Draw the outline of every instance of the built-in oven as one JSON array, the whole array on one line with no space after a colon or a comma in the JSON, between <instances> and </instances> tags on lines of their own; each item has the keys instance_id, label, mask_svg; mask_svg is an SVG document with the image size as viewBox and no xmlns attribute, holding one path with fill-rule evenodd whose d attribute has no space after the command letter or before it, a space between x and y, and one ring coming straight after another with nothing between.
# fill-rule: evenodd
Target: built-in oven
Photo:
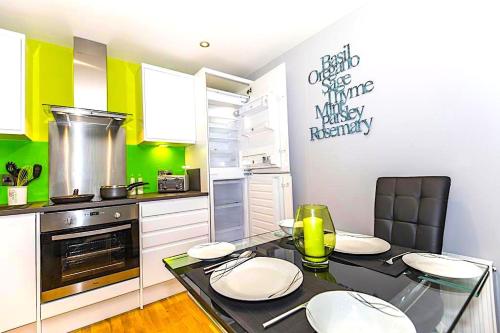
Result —
<instances>
[{"instance_id":1,"label":"built-in oven","mask_svg":"<svg viewBox=\"0 0 500 333\"><path fill-rule=\"evenodd\" d=\"M134 278L139 277L139 234L138 207L135 203L130 205L111 206L88 209L48 213L41 215L40 225L41 233L41 302L44 303L108 285Z\"/></svg>"}]
</instances>

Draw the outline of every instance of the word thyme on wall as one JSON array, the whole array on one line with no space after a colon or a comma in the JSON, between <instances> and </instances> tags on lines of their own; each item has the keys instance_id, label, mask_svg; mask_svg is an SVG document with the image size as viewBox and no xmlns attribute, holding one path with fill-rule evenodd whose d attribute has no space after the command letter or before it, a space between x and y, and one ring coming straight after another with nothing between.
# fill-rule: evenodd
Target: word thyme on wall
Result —
<instances>
[{"instance_id":1,"label":"word thyme on wall","mask_svg":"<svg viewBox=\"0 0 500 333\"><path fill-rule=\"evenodd\" d=\"M332 55L326 55L321 58L321 69L310 71L308 78L309 84L314 85L321 82L322 89L322 93L326 96L326 100L323 105L315 105L315 113L316 119L321 121L321 127L318 126L310 127L310 140L312 141L352 134L362 133L367 136L372 128L373 117L367 117L365 113L365 106L353 106L350 101L355 98L371 92L374 88L374 82L371 80L361 83L356 84L352 82L352 78L348 71L356 67L360 64L360 56L356 55L351 55L351 49L349 43L343 47L342 51Z\"/></svg>"}]
</instances>

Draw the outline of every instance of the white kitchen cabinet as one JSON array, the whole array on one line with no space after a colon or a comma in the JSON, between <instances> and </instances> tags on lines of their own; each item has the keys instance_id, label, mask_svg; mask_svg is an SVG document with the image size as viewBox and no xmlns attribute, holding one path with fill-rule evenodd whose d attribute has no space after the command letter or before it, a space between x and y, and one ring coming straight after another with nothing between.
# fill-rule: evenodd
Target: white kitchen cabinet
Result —
<instances>
[{"instance_id":1,"label":"white kitchen cabinet","mask_svg":"<svg viewBox=\"0 0 500 333\"><path fill-rule=\"evenodd\" d=\"M0 133L5 134L17 134L21 135L25 134L25 35L5 30L0 29L0 95L1 99L0 110Z\"/></svg>"},{"instance_id":2,"label":"white kitchen cabinet","mask_svg":"<svg viewBox=\"0 0 500 333\"><path fill-rule=\"evenodd\" d=\"M196 197L140 203L141 217L141 253L142 287L146 288L169 280L174 277L170 274L161 259L184 253L191 247L209 241L209 224L208 197Z\"/></svg>"},{"instance_id":3,"label":"white kitchen cabinet","mask_svg":"<svg viewBox=\"0 0 500 333\"><path fill-rule=\"evenodd\" d=\"M195 95L194 88L194 76L142 63L143 117L143 141L150 142L164 142L171 143L192 144L196 143Z\"/></svg>"},{"instance_id":4,"label":"white kitchen cabinet","mask_svg":"<svg viewBox=\"0 0 500 333\"><path fill-rule=\"evenodd\" d=\"M17 215L0 217L0 274L1 278L0 289L1 300L0 305L0 332L1 332L32 323L36 321L36 298L37 292L36 283L37 279L36 268L36 214L28 214L26 215Z\"/></svg>"}]
</instances>

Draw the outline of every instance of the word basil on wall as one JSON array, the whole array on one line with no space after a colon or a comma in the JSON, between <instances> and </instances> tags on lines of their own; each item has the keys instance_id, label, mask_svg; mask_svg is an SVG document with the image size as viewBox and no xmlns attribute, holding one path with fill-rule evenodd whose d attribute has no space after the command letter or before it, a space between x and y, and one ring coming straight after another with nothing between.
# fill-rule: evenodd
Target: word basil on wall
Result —
<instances>
[{"instance_id":1,"label":"word basil on wall","mask_svg":"<svg viewBox=\"0 0 500 333\"><path fill-rule=\"evenodd\" d=\"M373 117L366 116L364 105L358 106L353 105L351 100L355 98L371 92L374 88L374 83L371 79L363 83L353 83L351 74L347 72L356 67L360 64L360 56L356 55L351 55L351 49L349 43L343 47L342 51L332 55L325 55L321 58L321 69L317 70L313 70L309 73L308 80L310 85L321 84L322 93L327 97L324 104L315 105L315 115L317 120L321 122L321 126L310 127L310 140L312 141L352 134L362 133L367 136L372 128Z\"/></svg>"}]
</instances>

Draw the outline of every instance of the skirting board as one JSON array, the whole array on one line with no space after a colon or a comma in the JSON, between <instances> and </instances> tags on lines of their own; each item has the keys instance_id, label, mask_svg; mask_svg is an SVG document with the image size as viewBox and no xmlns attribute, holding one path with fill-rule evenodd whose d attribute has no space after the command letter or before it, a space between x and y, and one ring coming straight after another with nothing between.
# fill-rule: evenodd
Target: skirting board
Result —
<instances>
[{"instance_id":1,"label":"skirting board","mask_svg":"<svg viewBox=\"0 0 500 333\"><path fill-rule=\"evenodd\" d=\"M4 332L6 333L35 333L36 331L36 324L35 322L21 327L20 327Z\"/></svg>"},{"instance_id":2,"label":"skirting board","mask_svg":"<svg viewBox=\"0 0 500 333\"><path fill-rule=\"evenodd\" d=\"M175 279L171 279L171 280L148 287L143 290L143 304L146 305L166 298L171 296L182 292L187 290Z\"/></svg>"},{"instance_id":3,"label":"skirting board","mask_svg":"<svg viewBox=\"0 0 500 333\"><path fill-rule=\"evenodd\" d=\"M112 317L120 314L140 307L139 291L135 291L123 295L68 312L46 319L42 321L42 333L65 333ZM143 290L144 304L149 304L176 294L185 290L180 283L173 279L166 282L151 286Z\"/></svg>"}]
</instances>

